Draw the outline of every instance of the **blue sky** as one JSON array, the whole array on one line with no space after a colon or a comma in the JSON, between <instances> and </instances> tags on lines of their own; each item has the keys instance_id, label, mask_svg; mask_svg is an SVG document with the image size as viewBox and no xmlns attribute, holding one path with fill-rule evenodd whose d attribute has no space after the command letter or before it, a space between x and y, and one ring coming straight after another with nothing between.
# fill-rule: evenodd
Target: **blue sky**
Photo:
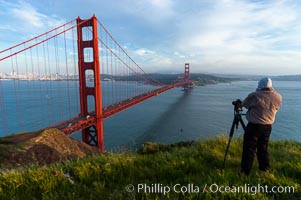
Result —
<instances>
[{"instance_id":1,"label":"blue sky","mask_svg":"<svg viewBox=\"0 0 301 200\"><path fill-rule=\"evenodd\" d=\"M273 0L269 1L251 0L120 0L107 1L103 0L34 0L26 1L0 0L0 50L4 49L73 19L79 16L83 19L88 18L95 14L115 38L128 52L131 57L147 72L163 72L175 73L182 72L185 62L191 63L191 72L212 73L237 74L272 75L301 74L301 1L287 0Z\"/></svg>"}]
</instances>

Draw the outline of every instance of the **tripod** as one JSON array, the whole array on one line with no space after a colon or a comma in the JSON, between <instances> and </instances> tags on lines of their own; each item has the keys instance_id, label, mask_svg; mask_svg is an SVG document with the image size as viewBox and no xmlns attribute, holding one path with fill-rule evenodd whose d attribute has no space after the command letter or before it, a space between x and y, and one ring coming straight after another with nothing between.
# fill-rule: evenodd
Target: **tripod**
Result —
<instances>
[{"instance_id":1,"label":"tripod","mask_svg":"<svg viewBox=\"0 0 301 200\"><path fill-rule=\"evenodd\" d=\"M226 159L230 145L234 132L235 127L237 131L238 127L238 126L240 122L244 130L245 130L246 127L243 120L241 116L246 114L242 114L242 108L238 106L239 105L235 102L233 102L231 103L235 106L234 109L234 117L233 121L229 135L229 139L228 142L224 156L223 164L222 167L222 171L225 167L225 165Z\"/></svg>"}]
</instances>

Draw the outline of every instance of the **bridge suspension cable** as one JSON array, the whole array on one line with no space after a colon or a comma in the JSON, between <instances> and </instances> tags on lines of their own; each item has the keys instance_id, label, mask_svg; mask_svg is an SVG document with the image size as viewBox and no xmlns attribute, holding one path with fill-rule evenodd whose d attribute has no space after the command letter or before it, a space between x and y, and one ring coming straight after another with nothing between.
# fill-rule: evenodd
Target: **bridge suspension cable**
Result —
<instances>
[{"instance_id":1,"label":"bridge suspension cable","mask_svg":"<svg viewBox=\"0 0 301 200\"><path fill-rule=\"evenodd\" d=\"M116 81L120 80L123 82L118 82L122 85L115 84L115 88L111 82L112 86L110 90L111 96L106 93L106 88L103 93L104 95L103 103L104 101L104 106L115 103L121 100L130 98L138 95L166 85L161 83L154 79L141 68L129 55L125 50L114 38L98 19L98 38L100 45L101 74L105 78L101 80L111 80ZM125 90L120 89L125 86ZM111 101L114 98L115 102Z\"/></svg>"},{"instance_id":2,"label":"bridge suspension cable","mask_svg":"<svg viewBox=\"0 0 301 200\"><path fill-rule=\"evenodd\" d=\"M1 86L0 91L3 95L0 95L0 109L2 114L0 126L0 137L11 133L37 130L50 125L69 118L77 114L79 110L78 105L78 100L70 100L73 99L78 99L78 89L77 76L78 72L76 52L76 34L77 26L75 19L42 34L13 46L0 51L0 82Z\"/></svg>"},{"instance_id":3,"label":"bridge suspension cable","mask_svg":"<svg viewBox=\"0 0 301 200\"><path fill-rule=\"evenodd\" d=\"M167 85L156 80L148 74L131 58L127 52L114 38L99 20L93 16L91 19L84 20L74 19L35 37L0 51L0 109L1 113L0 124L0 136L18 132L33 131L49 127L55 127L61 129L68 135L94 126L100 118L105 119L143 101L175 87L191 84L189 76L189 65L185 67L185 78L183 82ZM83 98L87 98L87 112L82 112ZM100 90L102 98L96 98L94 90ZM98 25L96 33L91 24L92 18L94 23ZM99 109L98 104L102 105L100 113ZM96 101L102 99L100 103Z\"/></svg>"}]
</instances>

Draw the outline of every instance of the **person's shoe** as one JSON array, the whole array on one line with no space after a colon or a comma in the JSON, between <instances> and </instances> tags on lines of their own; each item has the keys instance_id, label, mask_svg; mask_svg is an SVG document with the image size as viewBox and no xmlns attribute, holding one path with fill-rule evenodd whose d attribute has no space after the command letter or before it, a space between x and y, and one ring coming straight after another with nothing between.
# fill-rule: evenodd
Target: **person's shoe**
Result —
<instances>
[{"instance_id":1,"label":"person's shoe","mask_svg":"<svg viewBox=\"0 0 301 200\"><path fill-rule=\"evenodd\" d=\"M268 171L270 170L259 170L259 174L264 175L270 172Z\"/></svg>"}]
</instances>

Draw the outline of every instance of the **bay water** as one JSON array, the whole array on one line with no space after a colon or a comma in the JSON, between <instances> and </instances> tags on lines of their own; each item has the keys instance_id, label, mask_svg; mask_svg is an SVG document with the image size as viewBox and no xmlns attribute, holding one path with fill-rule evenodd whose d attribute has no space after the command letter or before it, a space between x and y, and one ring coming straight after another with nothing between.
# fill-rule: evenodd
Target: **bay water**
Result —
<instances>
[{"instance_id":1,"label":"bay water","mask_svg":"<svg viewBox=\"0 0 301 200\"><path fill-rule=\"evenodd\" d=\"M239 99L243 99L251 92L255 91L257 85L257 81L238 81L230 83L222 83L200 87L196 87L189 92L185 92L180 89L174 89L167 92L138 105L111 118L105 121L105 141L107 147L127 145L140 145L146 141L165 143L172 143L182 141L213 138L217 135L229 134L234 115L232 101ZM272 129L271 139L278 140L286 140L301 141L301 92L301 82L285 81L274 81L274 87L283 96L283 105L277 114L275 122ZM242 136L243 131L240 125L234 136ZM247 125L247 120L243 118Z\"/></svg>"},{"instance_id":2,"label":"bay water","mask_svg":"<svg viewBox=\"0 0 301 200\"><path fill-rule=\"evenodd\" d=\"M138 146L147 141L165 143L172 143L182 141L213 138L217 135L228 135L234 115L232 101L239 99L243 99L251 92L255 91L257 85L257 81L237 81L229 83L222 83L193 88L190 92L185 92L180 88L176 88L139 104L105 120L104 124L105 132L105 145L107 150L123 147ZM283 96L283 105L277 114L275 124L274 122L271 138L274 140L286 140L301 141L301 127L300 123L301 119L301 82L287 81L273 81L274 88ZM10 121L18 117L21 113L9 112L7 118ZM238 129L234 134L236 138L244 133L240 125ZM3 96L9 94L9 88L2 84ZM11 103L6 105L6 111L13 110L14 105ZM33 106L31 102L23 102L23 104ZM80 133L73 136L80 139ZM14 132L19 132L16 124ZM10 81L2 81L6 84ZM76 114L79 112L77 107ZM243 117L246 124L247 120ZM22 128L26 128L24 124Z\"/></svg>"}]
</instances>

